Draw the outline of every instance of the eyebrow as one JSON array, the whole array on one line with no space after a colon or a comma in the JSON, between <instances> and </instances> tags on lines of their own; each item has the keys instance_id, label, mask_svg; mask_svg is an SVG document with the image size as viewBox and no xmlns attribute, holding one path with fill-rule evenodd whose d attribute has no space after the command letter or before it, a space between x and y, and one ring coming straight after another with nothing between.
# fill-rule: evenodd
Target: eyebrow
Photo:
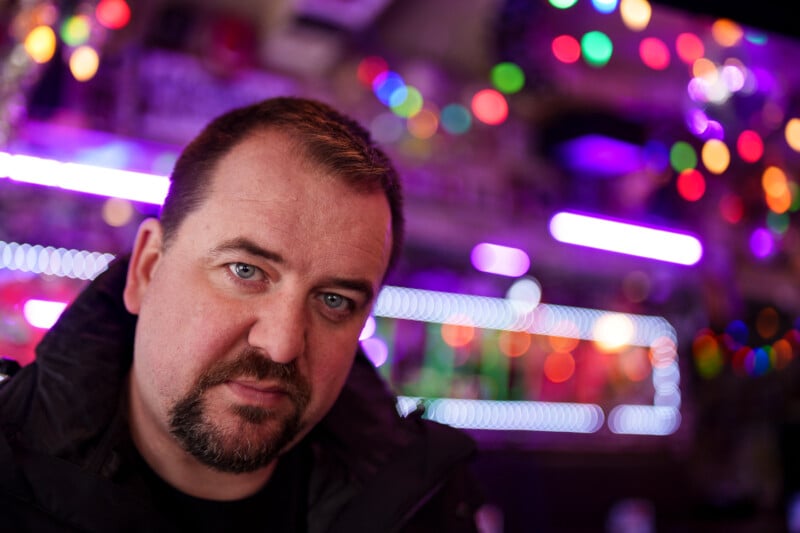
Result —
<instances>
[{"instance_id":1,"label":"eyebrow","mask_svg":"<svg viewBox=\"0 0 800 533\"><path fill-rule=\"evenodd\" d=\"M345 278L332 278L327 281L326 285L331 285L363 293L367 302L372 302L375 296L375 292L371 283L365 280Z\"/></svg>"},{"instance_id":2,"label":"eyebrow","mask_svg":"<svg viewBox=\"0 0 800 533\"><path fill-rule=\"evenodd\" d=\"M266 249L258 245L249 239L243 237L239 237L224 241L217 246L211 249L210 256L217 256L223 253L233 251L244 251L252 255L260 257L281 264L285 264L285 259L280 254Z\"/></svg>"},{"instance_id":3,"label":"eyebrow","mask_svg":"<svg viewBox=\"0 0 800 533\"><path fill-rule=\"evenodd\" d=\"M211 249L210 254L212 257L217 256L230 251L244 251L252 255L280 264L286 264L285 259L279 253L266 249L247 238L243 237L238 237L224 241L217 246ZM367 302L371 302L375 297L375 291L371 283L367 280L347 278L334 277L326 280L324 285L331 285L360 292L365 295Z\"/></svg>"}]
</instances>

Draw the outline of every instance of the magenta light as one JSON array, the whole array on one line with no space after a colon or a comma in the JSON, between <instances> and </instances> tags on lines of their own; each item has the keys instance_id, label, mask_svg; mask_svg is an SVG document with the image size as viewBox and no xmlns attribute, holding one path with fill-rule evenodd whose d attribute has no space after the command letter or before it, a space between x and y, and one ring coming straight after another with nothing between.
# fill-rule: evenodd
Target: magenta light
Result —
<instances>
[{"instance_id":1,"label":"magenta light","mask_svg":"<svg viewBox=\"0 0 800 533\"><path fill-rule=\"evenodd\" d=\"M676 232L591 216L565 212L560 212L553 216L549 224L551 235L557 240L561 242L684 265L695 265L702 256L702 246L698 239L690 235Z\"/></svg>"},{"instance_id":2,"label":"magenta light","mask_svg":"<svg viewBox=\"0 0 800 533\"><path fill-rule=\"evenodd\" d=\"M520 276L526 273L530 266L530 261L528 255L523 251L516 248L487 243L480 243L473 248L471 255L471 261L474 267L483 272L491 273L505 276L516 277Z\"/></svg>"},{"instance_id":3,"label":"magenta light","mask_svg":"<svg viewBox=\"0 0 800 533\"><path fill-rule=\"evenodd\" d=\"M65 189L73 191L158 205L162 204L168 190L169 182L167 177L144 173L95 166L77 163L67 163L54 160L24 155L17 155L0 152L0 175L15 181Z\"/></svg>"}]
</instances>

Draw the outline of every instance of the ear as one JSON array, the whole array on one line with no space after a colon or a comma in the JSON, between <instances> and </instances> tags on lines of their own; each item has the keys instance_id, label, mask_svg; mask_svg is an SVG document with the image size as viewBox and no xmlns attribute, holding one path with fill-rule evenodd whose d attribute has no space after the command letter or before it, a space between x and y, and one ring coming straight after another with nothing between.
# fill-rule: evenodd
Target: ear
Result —
<instances>
[{"instance_id":1,"label":"ear","mask_svg":"<svg viewBox=\"0 0 800 533\"><path fill-rule=\"evenodd\" d=\"M140 309L143 298L158 264L163 254L163 231L160 222L153 218L148 218L141 223L136 236L129 264L123 297L126 309L133 314L138 314Z\"/></svg>"}]
</instances>

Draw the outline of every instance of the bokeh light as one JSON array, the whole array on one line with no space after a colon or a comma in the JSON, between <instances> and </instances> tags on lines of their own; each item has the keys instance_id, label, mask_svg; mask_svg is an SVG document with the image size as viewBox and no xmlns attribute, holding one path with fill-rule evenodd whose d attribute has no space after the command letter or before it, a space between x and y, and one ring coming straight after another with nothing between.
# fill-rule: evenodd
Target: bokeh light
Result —
<instances>
[{"instance_id":1,"label":"bokeh light","mask_svg":"<svg viewBox=\"0 0 800 533\"><path fill-rule=\"evenodd\" d=\"M633 338L634 332L634 326L631 320L627 315L620 313L606 313L598 318L592 329L595 345L600 349L604 351L614 351L630 343Z\"/></svg>"},{"instance_id":2,"label":"bokeh light","mask_svg":"<svg viewBox=\"0 0 800 533\"><path fill-rule=\"evenodd\" d=\"M498 338L498 343L500 351L508 357L517 357L521 356L527 352L531 345L532 340L530 334L526 332L505 331L501 331Z\"/></svg>"},{"instance_id":3,"label":"bokeh light","mask_svg":"<svg viewBox=\"0 0 800 533\"><path fill-rule=\"evenodd\" d=\"M756 132L752 130L743 130L737 139L736 148L740 158L744 161L749 163L753 163L759 160L763 156L764 150L764 144L760 135Z\"/></svg>"},{"instance_id":4,"label":"bokeh light","mask_svg":"<svg viewBox=\"0 0 800 533\"><path fill-rule=\"evenodd\" d=\"M669 66L671 57L669 49L663 41L655 37L647 37L640 42L639 49L639 54L641 59L645 65L654 70L664 70Z\"/></svg>"},{"instance_id":5,"label":"bokeh light","mask_svg":"<svg viewBox=\"0 0 800 533\"><path fill-rule=\"evenodd\" d=\"M472 122L472 117L468 109L461 105L457 104L448 104L441 110L440 120L442 129L451 134L458 135L465 133L470 129Z\"/></svg>"},{"instance_id":6,"label":"bokeh light","mask_svg":"<svg viewBox=\"0 0 800 533\"><path fill-rule=\"evenodd\" d=\"M692 344L692 352L695 368L701 377L708 379L715 377L720 373L724 366L725 362L723 352L715 335L709 330L701 330L695 337Z\"/></svg>"},{"instance_id":7,"label":"bokeh light","mask_svg":"<svg viewBox=\"0 0 800 533\"><path fill-rule=\"evenodd\" d=\"M647 0L621 0L619 8L621 17L624 25L629 29L633 31L641 31L647 28L652 16L652 7Z\"/></svg>"},{"instance_id":8,"label":"bokeh light","mask_svg":"<svg viewBox=\"0 0 800 533\"><path fill-rule=\"evenodd\" d=\"M453 322L463 322L461 323L446 323L441 325L441 334L442 338L447 345L453 347L462 347L470 343L475 337L475 327L462 323L469 320L465 317L456 317Z\"/></svg>"},{"instance_id":9,"label":"bokeh light","mask_svg":"<svg viewBox=\"0 0 800 533\"><path fill-rule=\"evenodd\" d=\"M750 249L752 253L756 258L763 259L772 255L775 250L775 241L770 231L763 228L756 228L751 234L749 241Z\"/></svg>"},{"instance_id":10,"label":"bokeh light","mask_svg":"<svg viewBox=\"0 0 800 533\"><path fill-rule=\"evenodd\" d=\"M791 194L786 175L783 170L775 166L769 166L764 171L762 175L762 185L765 195L765 200L769 209L776 213L782 213L787 212L792 203Z\"/></svg>"},{"instance_id":11,"label":"bokeh light","mask_svg":"<svg viewBox=\"0 0 800 533\"><path fill-rule=\"evenodd\" d=\"M389 106L394 113L401 117L413 117L422 110L423 104L423 99L422 95L418 89L412 86L405 86L394 91L389 98Z\"/></svg>"},{"instance_id":12,"label":"bokeh light","mask_svg":"<svg viewBox=\"0 0 800 533\"><path fill-rule=\"evenodd\" d=\"M130 8L124 0L100 0L95 10L95 16L100 24L107 28L116 30L124 27L129 23L131 15Z\"/></svg>"},{"instance_id":13,"label":"bokeh light","mask_svg":"<svg viewBox=\"0 0 800 533\"><path fill-rule=\"evenodd\" d=\"M392 96L396 91L405 89L405 83L403 79L398 73L388 70L378 74L373 80L372 87L376 96L384 105L389 106Z\"/></svg>"},{"instance_id":14,"label":"bokeh light","mask_svg":"<svg viewBox=\"0 0 800 533\"><path fill-rule=\"evenodd\" d=\"M525 75L521 68L516 64L512 62L501 62L492 68L490 74L491 81L495 88L499 91L506 94L511 94L519 92L524 86L525 82Z\"/></svg>"},{"instance_id":15,"label":"bokeh light","mask_svg":"<svg viewBox=\"0 0 800 533\"><path fill-rule=\"evenodd\" d=\"M371 337L361 341L361 345L368 359L372 362L375 367L381 367L388 359L389 350L385 341L377 337Z\"/></svg>"},{"instance_id":16,"label":"bokeh light","mask_svg":"<svg viewBox=\"0 0 800 533\"><path fill-rule=\"evenodd\" d=\"M506 297L519 312L525 313L529 313L538 306L541 300L541 287L539 283L536 279L529 277L524 277L515 281L509 288L506 293Z\"/></svg>"},{"instance_id":17,"label":"bokeh light","mask_svg":"<svg viewBox=\"0 0 800 533\"><path fill-rule=\"evenodd\" d=\"M684 141L677 141L672 146L670 150L670 163L673 169L677 172L681 172L688 169L696 168L698 160L696 151L690 144Z\"/></svg>"},{"instance_id":18,"label":"bokeh light","mask_svg":"<svg viewBox=\"0 0 800 533\"><path fill-rule=\"evenodd\" d=\"M615 11L618 5L618 0L592 0L591 3L594 8L598 13L605 14L609 14Z\"/></svg>"},{"instance_id":19,"label":"bokeh light","mask_svg":"<svg viewBox=\"0 0 800 533\"><path fill-rule=\"evenodd\" d=\"M69 61L69 65L70 71L75 79L79 81L88 81L94 77L99 67L99 57L95 49L88 45L84 45L75 49L70 56Z\"/></svg>"},{"instance_id":20,"label":"bokeh light","mask_svg":"<svg viewBox=\"0 0 800 533\"><path fill-rule=\"evenodd\" d=\"M406 126L410 134L417 139L429 139L437 132L439 121L437 115L432 111L428 109L424 109L408 119Z\"/></svg>"},{"instance_id":21,"label":"bokeh light","mask_svg":"<svg viewBox=\"0 0 800 533\"><path fill-rule=\"evenodd\" d=\"M606 65L610 60L613 53L613 44L610 38L604 33L600 31L590 31L583 35L581 39L581 48L584 61L588 64L595 67L601 67Z\"/></svg>"},{"instance_id":22,"label":"bokeh light","mask_svg":"<svg viewBox=\"0 0 800 533\"><path fill-rule=\"evenodd\" d=\"M77 46L85 44L88 40L90 35L90 23L89 18L85 15L74 15L65 19L61 26L59 34L63 42L70 46Z\"/></svg>"},{"instance_id":23,"label":"bokeh light","mask_svg":"<svg viewBox=\"0 0 800 533\"><path fill-rule=\"evenodd\" d=\"M548 0L550 5L558 9L566 9L570 8L576 4L578 0Z\"/></svg>"},{"instance_id":24,"label":"bokeh light","mask_svg":"<svg viewBox=\"0 0 800 533\"><path fill-rule=\"evenodd\" d=\"M775 235L782 235L789 229L790 221L790 217L788 212L777 213L771 210L766 214L766 225Z\"/></svg>"},{"instance_id":25,"label":"bokeh light","mask_svg":"<svg viewBox=\"0 0 800 533\"><path fill-rule=\"evenodd\" d=\"M361 83L366 87L372 88L375 78L388 70L388 64L386 60L378 56L368 56L360 61L357 68L357 77L360 83Z\"/></svg>"},{"instance_id":26,"label":"bokeh light","mask_svg":"<svg viewBox=\"0 0 800 533\"><path fill-rule=\"evenodd\" d=\"M701 154L701 158L706 169L710 172L718 175L723 173L729 167L730 161L730 153L725 143L717 139L710 139L702 145Z\"/></svg>"},{"instance_id":27,"label":"bokeh light","mask_svg":"<svg viewBox=\"0 0 800 533\"><path fill-rule=\"evenodd\" d=\"M683 32L676 37L676 53L681 60L688 65L692 65L696 60L704 56L705 50L702 40L694 33Z\"/></svg>"},{"instance_id":28,"label":"bokeh light","mask_svg":"<svg viewBox=\"0 0 800 533\"><path fill-rule=\"evenodd\" d=\"M24 49L34 62L42 64L51 60L55 52L56 44L56 37L54 31L48 26L44 25L40 25L31 30L26 37L23 44Z\"/></svg>"},{"instance_id":29,"label":"bokeh light","mask_svg":"<svg viewBox=\"0 0 800 533\"><path fill-rule=\"evenodd\" d=\"M498 125L504 122L508 115L508 105L504 96L499 92L493 89L485 89L476 93L473 97L471 103L472 113L477 119L486 124L493 125Z\"/></svg>"},{"instance_id":30,"label":"bokeh light","mask_svg":"<svg viewBox=\"0 0 800 533\"><path fill-rule=\"evenodd\" d=\"M740 25L730 19L720 18L715 21L712 25L711 31L713 39L722 46L727 47L731 47L737 45L743 37L744 33Z\"/></svg>"},{"instance_id":31,"label":"bokeh light","mask_svg":"<svg viewBox=\"0 0 800 533\"><path fill-rule=\"evenodd\" d=\"M800 152L800 118L794 118L788 119L784 131L785 138L789 146L795 151Z\"/></svg>"},{"instance_id":32,"label":"bokeh light","mask_svg":"<svg viewBox=\"0 0 800 533\"><path fill-rule=\"evenodd\" d=\"M472 265L478 270L484 272L513 277L517 277L526 273L530 266L530 258L522 249L495 244L482 242L474 246L470 256Z\"/></svg>"},{"instance_id":33,"label":"bokeh light","mask_svg":"<svg viewBox=\"0 0 800 533\"><path fill-rule=\"evenodd\" d=\"M547 379L554 383L562 383L568 380L574 375L575 369L575 361L571 353L554 352L547 355L544 362L543 369L544 374Z\"/></svg>"},{"instance_id":34,"label":"bokeh light","mask_svg":"<svg viewBox=\"0 0 800 533\"><path fill-rule=\"evenodd\" d=\"M693 202L702 198L705 193L706 187L705 177L696 169L687 169L679 173L677 178L676 185L678 192L682 198L688 201Z\"/></svg>"},{"instance_id":35,"label":"bokeh light","mask_svg":"<svg viewBox=\"0 0 800 533\"><path fill-rule=\"evenodd\" d=\"M104 221L109 225L113 227L121 227L131 222L134 214L134 209L132 204L129 200L116 198L109 198L103 203L102 210L102 216Z\"/></svg>"},{"instance_id":36,"label":"bokeh light","mask_svg":"<svg viewBox=\"0 0 800 533\"><path fill-rule=\"evenodd\" d=\"M742 199L739 195L732 193L726 193L721 197L719 204L719 210L723 219L729 223L736 224L742 220L744 213L744 205Z\"/></svg>"},{"instance_id":37,"label":"bokeh light","mask_svg":"<svg viewBox=\"0 0 800 533\"><path fill-rule=\"evenodd\" d=\"M571 64L577 62L581 56L581 46L577 39L570 35L561 35L553 39L551 47L553 54L560 62L567 64Z\"/></svg>"},{"instance_id":38,"label":"bokeh light","mask_svg":"<svg viewBox=\"0 0 800 533\"><path fill-rule=\"evenodd\" d=\"M391 112L387 112L381 113L374 117L370 124L370 130L376 142L383 144L391 144L401 139L407 130L404 119Z\"/></svg>"}]
</instances>

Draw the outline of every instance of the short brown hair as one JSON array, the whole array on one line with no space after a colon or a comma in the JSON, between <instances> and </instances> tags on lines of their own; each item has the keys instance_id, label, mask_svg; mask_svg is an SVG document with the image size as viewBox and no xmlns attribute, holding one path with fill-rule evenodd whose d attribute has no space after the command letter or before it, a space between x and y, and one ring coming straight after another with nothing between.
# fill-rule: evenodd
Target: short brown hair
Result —
<instances>
[{"instance_id":1,"label":"short brown hair","mask_svg":"<svg viewBox=\"0 0 800 533\"><path fill-rule=\"evenodd\" d=\"M368 131L355 121L326 104L310 99L295 97L277 97L232 110L211 121L196 138L190 142L178 158L171 176L169 191L162 208L160 218L164 233L165 247L173 239L185 217L202 203L209 193L208 183L215 167L221 158L254 131L274 128L287 133L304 148L312 161L358 190L368 192L383 190L390 206L392 230L392 247L389 263L389 271L396 263L401 251L404 235L403 195L398 175L387 155L375 145Z\"/></svg>"}]
</instances>

